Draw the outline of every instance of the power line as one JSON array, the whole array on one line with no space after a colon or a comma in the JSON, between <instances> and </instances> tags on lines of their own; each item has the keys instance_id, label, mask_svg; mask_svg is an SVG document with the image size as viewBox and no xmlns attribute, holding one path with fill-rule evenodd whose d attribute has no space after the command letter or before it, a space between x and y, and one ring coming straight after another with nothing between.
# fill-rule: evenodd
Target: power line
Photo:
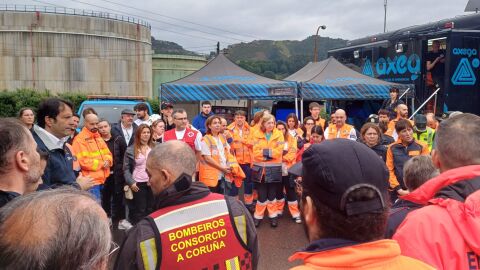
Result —
<instances>
[{"instance_id":1,"label":"power line","mask_svg":"<svg viewBox=\"0 0 480 270\"><path fill-rule=\"evenodd\" d=\"M154 27L152 24L152 29L154 29L160 31L172 33L185 36L192 37L198 39L202 39L211 41L218 42L219 40L212 39L210 38L193 35L179 32L171 30L167 30L163 28L158 27ZM55 6L64 8L66 7L60 6L55 5L57 4L53 4L39 0L31 0L33 1L41 3ZM123 12L107 8L101 7L99 8L102 8L107 10L111 10L113 11L122 13ZM233 43L222 41L223 43L229 45ZM98 7L100 7L95 5L91 4L85 4ZM124 14L126 16L135 16L130 14L129 15L125 14ZM145 18L145 17L137 16L138 17L146 19ZM74 0L70 0L72 1Z\"/></svg>"},{"instance_id":2,"label":"power line","mask_svg":"<svg viewBox=\"0 0 480 270\"><path fill-rule=\"evenodd\" d=\"M233 32L228 30L210 26L190 21L158 13L143 9L141 9L131 6L123 4L108 0L100 0L102 1L110 3L116 5L148 13L175 20L195 25L211 29L228 33L237 35L238 36L243 36L258 39L262 39L262 38L246 34L244 34Z\"/></svg>"},{"instance_id":3,"label":"power line","mask_svg":"<svg viewBox=\"0 0 480 270\"><path fill-rule=\"evenodd\" d=\"M221 37L238 41L243 42L247 42L244 40L240 39L226 36L222 35L197 29L185 26L179 25L164 21L139 15L126 13L124 14L134 16L141 18L149 20L154 21L172 26L182 28L193 31L211 35ZM125 13L123 11L109 8L102 6L97 5L78 0L71 0L69 1L81 3L87 5L94 6L96 7L114 11L115 12Z\"/></svg>"}]
</instances>

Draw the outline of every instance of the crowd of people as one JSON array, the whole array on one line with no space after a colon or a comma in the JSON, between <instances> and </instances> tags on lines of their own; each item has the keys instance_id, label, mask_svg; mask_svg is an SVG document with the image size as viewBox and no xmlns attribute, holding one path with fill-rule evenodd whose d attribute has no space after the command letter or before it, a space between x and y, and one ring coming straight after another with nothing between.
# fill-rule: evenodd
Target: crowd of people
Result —
<instances>
[{"instance_id":1,"label":"crowd of people","mask_svg":"<svg viewBox=\"0 0 480 270\"><path fill-rule=\"evenodd\" d=\"M257 269L259 252L256 230L267 216L271 228L279 227L279 219L287 208L293 222L304 225L310 245L291 256L290 260L300 259L305 263L297 269L349 268L355 269L479 269L480 242L478 236L479 226L480 166L480 116L457 113L440 123L433 114L415 115L414 121L408 120L408 107L398 99L398 89L392 88L390 100L358 130L347 122L347 112L342 109L334 110L329 119L321 118L323 106L316 102L309 103L310 115L301 122L295 114L289 114L285 121L278 121L268 110L257 111L248 124L246 111L236 111L232 123L212 112L211 102L201 102L201 112L189 123L187 111L162 102L160 114L149 115L148 106L142 103L121 112L118 123L111 124L90 108L83 110L84 127L77 133L80 116L73 114L73 105L68 101L55 98L44 100L37 109L25 108L19 112L18 119L0 118L0 262L1 268L26 269L106 269L109 255L120 247L111 241L109 228L129 231L119 251L114 269L186 269L194 266L199 269Z\"/></svg>"}]
</instances>

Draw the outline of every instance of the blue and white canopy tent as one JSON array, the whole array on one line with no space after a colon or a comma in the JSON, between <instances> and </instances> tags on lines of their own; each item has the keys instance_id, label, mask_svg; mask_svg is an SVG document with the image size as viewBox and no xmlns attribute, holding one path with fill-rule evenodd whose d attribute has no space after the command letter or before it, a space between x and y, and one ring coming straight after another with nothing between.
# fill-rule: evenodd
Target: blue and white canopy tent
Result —
<instances>
[{"instance_id":1,"label":"blue and white canopy tent","mask_svg":"<svg viewBox=\"0 0 480 270\"><path fill-rule=\"evenodd\" d=\"M243 69L228 59L224 54L220 53L204 67L188 76L172 82L162 84L160 88L160 96L162 100L174 102L183 102L207 100L238 100L242 99L249 100L290 100L297 97L297 86L295 82L283 81L275 80L260 76Z\"/></svg>"},{"instance_id":2,"label":"blue and white canopy tent","mask_svg":"<svg viewBox=\"0 0 480 270\"><path fill-rule=\"evenodd\" d=\"M331 57L323 61L314 63L310 62L304 67L295 73L284 79L290 81L296 81L298 84L299 97L303 100L374 100L389 99L389 89L396 86L400 91L400 96L409 93L409 97L413 97L413 85L399 84L392 83L374 78L355 71L339 62L335 58ZM303 107L299 110L303 113ZM299 104L303 105L303 101Z\"/></svg>"},{"instance_id":3,"label":"blue and white canopy tent","mask_svg":"<svg viewBox=\"0 0 480 270\"><path fill-rule=\"evenodd\" d=\"M368 100L389 99L389 88L396 87L400 90L401 95L410 85L392 83L370 77L355 71L348 67L342 64L332 57L323 61L314 63L310 62L304 67L295 73L284 79L290 81L295 81L299 83L299 92L301 98L309 100L313 99L336 100Z\"/></svg>"}]
</instances>

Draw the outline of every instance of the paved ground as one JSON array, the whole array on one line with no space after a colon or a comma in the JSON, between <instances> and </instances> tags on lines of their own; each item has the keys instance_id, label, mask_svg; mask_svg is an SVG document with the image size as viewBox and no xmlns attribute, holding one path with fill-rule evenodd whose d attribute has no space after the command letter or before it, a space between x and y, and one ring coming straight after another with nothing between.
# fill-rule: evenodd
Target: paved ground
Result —
<instances>
[{"instance_id":1,"label":"paved ground","mask_svg":"<svg viewBox=\"0 0 480 270\"><path fill-rule=\"evenodd\" d=\"M295 251L303 247L308 243L302 225L294 223L288 215L279 220L279 224L277 228L271 228L268 219L264 219L257 231L259 239L260 251L260 257L258 270L271 270L269 269L281 270L288 269L300 263L298 260L296 263L289 263L287 259ZM124 232L115 230L113 232L114 241L119 244L121 244L124 238ZM112 269L116 254L113 254L110 269Z\"/></svg>"}]
</instances>

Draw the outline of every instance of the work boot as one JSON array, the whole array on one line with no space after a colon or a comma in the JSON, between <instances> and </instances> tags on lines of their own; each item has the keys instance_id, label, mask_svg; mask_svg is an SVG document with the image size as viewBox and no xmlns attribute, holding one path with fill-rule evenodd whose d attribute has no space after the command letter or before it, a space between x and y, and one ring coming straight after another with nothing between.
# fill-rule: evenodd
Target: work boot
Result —
<instances>
[{"instance_id":1,"label":"work boot","mask_svg":"<svg viewBox=\"0 0 480 270\"><path fill-rule=\"evenodd\" d=\"M276 227L278 226L278 219L279 218L275 217L270 219L270 223L271 227L275 228Z\"/></svg>"},{"instance_id":2,"label":"work boot","mask_svg":"<svg viewBox=\"0 0 480 270\"><path fill-rule=\"evenodd\" d=\"M254 218L254 224L256 228L259 227L260 223L261 223L261 219Z\"/></svg>"}]
</instances>

